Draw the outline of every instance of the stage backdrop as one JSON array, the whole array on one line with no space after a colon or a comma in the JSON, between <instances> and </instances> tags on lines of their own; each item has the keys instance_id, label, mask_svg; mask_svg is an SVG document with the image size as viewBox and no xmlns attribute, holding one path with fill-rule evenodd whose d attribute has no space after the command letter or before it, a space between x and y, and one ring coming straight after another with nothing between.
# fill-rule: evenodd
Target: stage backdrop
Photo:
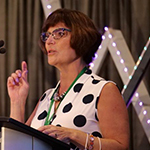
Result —
<instances>
[{"instance_id":1,"label":"stage backdrop","mask_svg":"<svg viewBox=\"0 0 150 150\"><path fill-rule=\"evenodd\" d=\"M6 54L0 54L0 116L9 116L9 109L10 103L9 98L7 93L7 89L6 85L8 76L17 69L21 67L21 63L24 59L28 63L30 90L26 106L26 113L25 117L28 118L38 100L45 90L49 88L54 87L58 79L57 72L54 67L49 66L47 63L47 59L40 50L38 46L38 42L41 30L41 27L44 20L44 15L42 6L40 0L0 0L0 39L5 41ZM121 30L135 61L137 61L140 54L147 41L150 34L150 0L60 0L61 7L79 10L88 15L95 23L101 32L103 32L104 25L112 28ZM132 104L129 108L130 125L131 129L130 150L149 150L150 146L140 123L132 106ZM122 89L123 85L121 80L118 74L114 64L109 54L108 55L105 64L102 69L98 74L103 77L114 81L119 85L120 89ZM150 72L150 66L149 66L144 77L145 83L150 93L150 80L149 76Z\"/></svg>"}]
</instances>

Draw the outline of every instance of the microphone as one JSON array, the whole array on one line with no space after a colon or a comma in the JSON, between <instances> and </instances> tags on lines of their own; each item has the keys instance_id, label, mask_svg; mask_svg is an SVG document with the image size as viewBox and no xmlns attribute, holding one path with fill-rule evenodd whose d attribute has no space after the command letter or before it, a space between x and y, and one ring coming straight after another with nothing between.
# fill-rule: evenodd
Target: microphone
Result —
<instances>
[{"instance_id":1,"label":"microphone","mask_svg":"<svg viewBox=\"0 0 150 150\"><path fill-rule=\"evenodd\" d=\"M3 47L4 43L4 41L2 40L0 40L0 48L0 54L4 54L6 51L6 49L4 48L1 48L2 47Z\"/></svg>"},{"instance_id":2,"label":"microphone","mask_svg":"<svg viewBox=\"0 0 150 150\"><path fill-rule=\"evenodd\" d=\"M4 54L6 51L6 49L4 48L0 48L0 54Z\"/></svg>"},{"instance_id":3,"label":"microphone","mask_svg":"<svg viewBox=\"0 0 150 150\"><path fill-rule=\"evenodd\" d=\"M2 40L0 40L0 46L1 48L4 44L4 41Z\"/></svg>"}]
</instances>

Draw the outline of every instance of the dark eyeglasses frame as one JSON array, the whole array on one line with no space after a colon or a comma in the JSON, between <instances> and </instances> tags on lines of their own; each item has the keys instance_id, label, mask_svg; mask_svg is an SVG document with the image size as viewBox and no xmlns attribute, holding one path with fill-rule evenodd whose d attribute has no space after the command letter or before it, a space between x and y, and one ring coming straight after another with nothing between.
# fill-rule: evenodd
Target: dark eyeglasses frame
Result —
<instances>
[{"instance_id":1,"label":"dark eyeglasses frame","mask_svg":"<svg viewBox=\"0 0 150 150\"><path fill-rule=\"evenodd\" d=\"M54 30L53 30L51 34L50 32L42 32L41 35L41 40L44 42L46 42L49 37L51 35L55 40L59 40L62 36L63 38L64 32L65 31L71 32L71 30L66 28L58 28ZM60 36L61 37L57 38L55 36L55 32L59 31L60 30L64 31L63 32ZM42 37L47 34L46 33L48 34L48 37L45 37L45 39Z\"/></svg>"}]
</instances>

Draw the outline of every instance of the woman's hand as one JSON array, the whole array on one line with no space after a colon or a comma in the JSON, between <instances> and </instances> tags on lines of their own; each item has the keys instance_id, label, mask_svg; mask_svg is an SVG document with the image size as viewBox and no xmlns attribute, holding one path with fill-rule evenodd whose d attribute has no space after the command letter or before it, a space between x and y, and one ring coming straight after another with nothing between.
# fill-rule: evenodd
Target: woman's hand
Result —
<instances>
[{"instance_id":1,"label":"woman's hand","mask_svg":"<svg viewBox=\"0 0 150 150\"><path fill-rule=\"evenodd\" d=\"M24 123L24 119L25 107L26 99L28 95L29 87L29 85L27 79L27 74L28 70L27 69L27 65L25 61L23 61L22 64L22 70L16 70L14 74L13 72L9 78L8 76L7 84L8 92L11 102L10 117L15 119L23 123Z\"/></svg>"},{"instance_id":2,"label":"woman's hand","mask_svg":"<svg viewBox=\"0 0 150 150\"><path fill-rule=\"evenodd\" d=\"M28 95L29 85L27 79L27 74L28 70L27 69L27 65L25 61L23 61L22 64L22 70L16 70L14 74L13 72L9 78L8 77L7 83L8 93L10 97L11 101L11 103L19 103L21 102L22 104L22 101L24 105L26 100L26 99Z\"/></svg>"},{"instance_id":3,"label":"woman's hand","mask_svg":"<svg viewBox=\"0 0 150 150\"><path fill-rule=\"evenodd\" d=\"M43 126L38 129L40 131L46 134L55 138L68 144L71 143L72 143L81 149L84 149L86 139L87 135L87 134L79 130L63 127L56 126L52 125L45 125L47 126ZM96 148L93 150L97 150L97 146Z\"/></svg>"},{"instance_id":4,"label":"woman's hand","mask_svg":"<svg viewBox=\"0 0 150 150\"><path fill-rule=\"evenodd\" d=\"M40 131L48 135L53 137L66 143L69 143L70 141L70 137L69 137L71 134L71 129L57 126L51 125L45 125L47 126L43 126L38 129Z\"/></svg>"}]
</instances>

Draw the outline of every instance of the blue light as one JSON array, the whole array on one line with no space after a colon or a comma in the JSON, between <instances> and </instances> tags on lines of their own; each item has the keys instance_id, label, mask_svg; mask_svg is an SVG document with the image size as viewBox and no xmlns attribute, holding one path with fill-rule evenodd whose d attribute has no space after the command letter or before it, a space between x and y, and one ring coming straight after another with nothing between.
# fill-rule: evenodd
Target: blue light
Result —
<instances>
[{"instance_id":1,"label":"blue light","mask_svg":"<svg viewBox=\"0 0 150 150\"><path fill-rule=\"evenodd\" d=\"M141 57L140 55L139 60L142 60L142 56Z\"/></svg>"},{"instance_id":2,"label":"blue light","mask_svg":"<svg viewBox=\"0 0 150 150\"><path fill-rule=\"evenodd\" d=\"M147 49L146 45L144 48L145 52Z\"/></svg>"},{"instance_id":3,"label":"blue light","mask_svg":"<svg viewBox=\"0 0 150 150\"><path fill-rule=\"evenodd\" d=\"M132 78L131 74L129 77L130 81Z\"/></svg>"},{"instance_id":4,"label":"blue light","mask_svg":"<svg viewBox=\"0 0 150 150\"><path fill-rule=\"evenodd\" d=\"M137 66L134 66L134 70L138 69L137 68Z\"/></svg>"},{"instance_id":5,"label":"blue light","mask_svg":"<svg viewBox=\"0 0 150 150\"><path fill-rule=\"evenodd\" d=\"M127 85L124 85L124 89L128 88L127 87Z\"/></svg>"}]
</instances>

